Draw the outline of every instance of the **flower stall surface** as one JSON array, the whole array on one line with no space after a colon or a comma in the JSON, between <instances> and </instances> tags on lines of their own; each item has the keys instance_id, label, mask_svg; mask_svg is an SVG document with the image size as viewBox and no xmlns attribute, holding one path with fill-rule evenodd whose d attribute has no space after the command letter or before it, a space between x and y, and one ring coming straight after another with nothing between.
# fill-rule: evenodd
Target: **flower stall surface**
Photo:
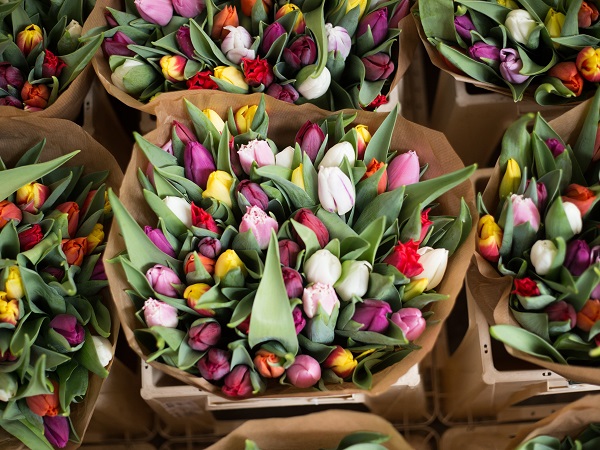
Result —
<instances>
[{"instance_id":1,"label":"flower stall surface","mask_svg":"<svg viewBox=\"0 0 600 450\"><path fill-rule=\"evenodd\" d=\"M111 212L105 196L107 186L117 190L122 179L122 173L108 152L74 124L57 118L33 122L31 118L3 119L7 125L0 144L3 183L0 192L0 341L0 428L23 442L27 447L36 449L77 448L88 424L97 397L112 360L118 327L114 307L108 301L107 281L101 258L105 246ZM3 446L13 444L15 439L3 442Z\"/></svg>"},{"instance_id":2,"label":"flower stall surface","mask_svg":"<svg viewBox=\"0 0 600 450\"><path fill-rule=\"evenodd\" d=\"M177 104L161 103L158 112L159 128L145 138L135 137L150 166L137 150L128 169L121 201L109 194L123 239L114 233L107 254L115 259L106 268L130 345L151 364L177 378L217 394L240 399L255 394L326 395L326 390L384 391L430 350L459 290L469 254L472 199L467 180L475 167L464 168L446 142L436 133L398 118L394 111L387 116L368 113L328 116L315 108L312 114L299 115L293 105L284 106L268 96L227 96L227 103L208 92ZM277 115L267 115L275 104ZM195 104L210 107L201 111Z\"/></svg>"}]
</instances>

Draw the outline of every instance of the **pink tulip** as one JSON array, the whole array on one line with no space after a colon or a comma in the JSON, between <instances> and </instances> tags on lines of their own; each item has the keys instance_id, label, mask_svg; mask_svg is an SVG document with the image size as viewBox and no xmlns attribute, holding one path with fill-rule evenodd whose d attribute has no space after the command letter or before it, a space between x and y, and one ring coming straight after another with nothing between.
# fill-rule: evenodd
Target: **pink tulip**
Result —
<instances>
[{"instance_id":1,"label":"pink tulip","mask_svg":"<svg viewBox=\"0 0 600 450\"><path fill-rule=\"evenodd\" d=\"M563 322L570 321L570 325L571 329L576 326L577 318L577 313L572 305L564 301L557 301L559 302L553 303L546 307L544 312L548 315L548 320L552 322Z\"/></svg>"},{"instance_id":2,"label":"pink tulip","mask_svg":"<svg viewBox=\"0 0 600 450\"><path fill-rule=\"evenodd\" d=\"M299 272L289 267L282 267L281 270L284 282L286 288L286 292L289 298L300 298L303 293L303 287L302 278Z\"/></svg>"},{"instance_id":3,"label":"pink tulip","mask_svg":"<svg viewBox=\"0 0 600 450\"><path fill-rule=\"evenodd\" d=\"M245 398L251 396L253 391L253 388L250 377L250 372L248 366L244 365L238 365L225 377L222 392L227 396L239 398Z\"/></svg>"},{"instance_id":4,"label":"pink tulip","mask_svg":"<svg viewBox=\"0 0 600 450\"><path fill-rule=\"evenodd\" d=\"M189 333L188 345L193 349L197 351L204 351L217 344L221 336L221 325L216 321L210 320L191 327Z\"/></svg>"},{"instance_id":5,"label":"pink tulip","mask_svg":"<svg viewBox=\"0 0 600 450\"><path fill-rule=\"evenodd\" d=\"M299 245L295 242L289 239L285 239L278 242L279 247L280 259L281 264L286 267L296 267L297 257L301 249Z\"/></svg>"},{"instance_id":6,"label":"pink tulip","mask_svg":"<svg viewBox=\"0 0 600 450\"><path fill-rule=\"evenodd\" d=\"M511 194L511 199L513 210L513 221L515 226L526 223L529 223L532 228L536 231L539 229L540 223L540 215L538 210L533 202L530 198L526 198L522 195Z\"/></svg>"},{"instance_id":7,"label":"pink tulip","mask_svg":"<svg viewBox=\"0 0 600 450\"><path fill-rule=\"evenodd\" d=\"M251 207L247 207L247 211L242 218L239 228L239 232L245 232L250 230L255 237L260 248L265 250L268 246L271 235L271 230L275 231L276 234L278 230L278 222L258 207L256 206Z\"/></svg>"},{"instance_id":8,"label":"pink tulip","mask_svg":"<svg viewBox=\"0 0 600 450\"><path fill-rule=\"evenodd\" d=\"M174 9L177 14L183 17L188 18L192 18L196 16L202 12L205 8L205 0L172 0Z\"/></svg>"},{"instance_id":9,"label":"pink tulip","mask_svg":"<svg viewBox=\"0 0 600 450\"><path fill-rule=\"evenodd\" d=\"M230 352L216 348L212 348L198 361L197 366L200 374L204 379L218 381L230 372L230 360L231 356Z\"/></svg>"},{"instance_id":10,"label":"pink tulip","mask_svg":"<svg viewBox=\"0 0 600 450\"><path fill-rule=\"evenodd\" d=\"M157 326L161 326L169 328L176 328L178 324L177 309L174 307L165 303L149 297L144 303L143 310L144 318L148 327Z\"/></svg>"},{"instance_id":11,"label":"pink tulip","mask_svg":"<svg viewBox=\"0 0 600 450\"><path fill-rule=\"evenodd\" d=\"M402 308L391 316L390 320L396 324L403 332L406 338L410 341L417 339L422 334L426 327L426 320L423 318L420 310L416 308Z\"/></svg>"},{"instance_id":12,"label":"pink tulip","mask_svg":"<svg viewBox=\"0 0 600 450\"><path fill-rule=\"evenodd\" d=\"M409 152L398 155L391 161L387 168L388 180L388 192L399 187L416 183L419 181L420 172L419 159L415 151L409 151Z\"/></svg>"},{"instance_id":13,"label":"pink tulip","mask_svg":"<svg viewBox=\"0 0 600 450\"><path fill-rule=\"evenodd\" d=\"M321 369L319 363L312 357L308 355L297 355L294 362L286 371L287 378L293 386L300 388L308 388L313 386L321 379Z\"/></svg>"},{"instance_id":14,"label":"pink tulip","mask_svg":"<svg viewBox=\"0 0 600 450\"><path fill-rule=\"evenodd\" d=\"M305 313L308 318L312 318L317 314L319 305L322 307L326 314L331 315L336 305L339 305L339 300L335 292L334 288L330 285L317 282L305 288L302 296L303 308Z\"/></svg>"},{"instance_id":15,"label":"pink tulip","mask_svg":"<svg viewBox=\"0 0 600 450\"><path fill-rule=\"evenodd\" d=\"M380 333L384 333L388 327L388 322L387 315L393 311L390 306L386 301L373 299L367 299L362 302L364 303L357 304L352 320L358 323L362 324L360 330L365 331L370 331Z\"/></svg>"},{"instance_id":16,"label":"pink tulip","mask_svg":"<svg viewBox=\"0 0 600 450\"><path fill-rule=\"evenodd\" d=\"M238 153L241 165L245 173L249 175L253 164L255 161L258 167L275 164L275 158L272 150L268 143L264 140L254 139L247 144L241 145L237 153Z\"/></svg>"},{"instance_id":17,"label":"pink tulip","mask_svg":"<svg viewBox=\"0 0 600 450\"><path fill-rule=\"evenodd\" d=\"M161 26L166 26L170 21L173 15L173 6L171 0L135 0L134 3L141 17L148 22L160 25Z\"/></svg>"},{"instance_id":18,"label":"pink tulip","mask_svg":"<svg viewBox=\"0 0 600 450\"><path fill-rule=\"evenodd\" d=\"M159 265L158 264L150 268L146 273L146 278L155 292L170 297L177 298L179 294L174 285L181 285L182 283L177 274L171 269L165 266Z\"/></svg>"}]
</instances>

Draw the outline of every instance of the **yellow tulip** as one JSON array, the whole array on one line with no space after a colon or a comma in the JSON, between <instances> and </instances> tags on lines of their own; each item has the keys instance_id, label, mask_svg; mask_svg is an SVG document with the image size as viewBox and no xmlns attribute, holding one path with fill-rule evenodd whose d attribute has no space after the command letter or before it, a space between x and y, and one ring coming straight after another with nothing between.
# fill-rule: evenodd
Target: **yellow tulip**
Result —
<instances>
[{"instance_id":1,"label":"yellow tulip","mask_svg":"<svg viewBox=\"0 0 600 450\"><path fill-rule=\"evenodd\" d=\"M185 290L183 296L186 301L188 306L193 309L198 311L196 307L201 298L207 291L211 289L210 285L203 283L197 283L188 286Z\"/></svg>"},{"instance_id":2,"label":"yellow tulip","mask_svg":"<svg viewBox=\"0 0 600 450\"><path fill-rule=\"evenodd\" d=\"M248 106L250 105L245 105L237 110L235 114L235 121L239 135L248 132L251 128L252 123L258 107L257 105Z\"/></svg>"},{"instance_id":3,"label":"yellow tulip","mask_svg":"<svg viewBox=\"0 0 600 450\"><path fill-rule=\"evenodd\" d=\"M96 223L91 233L87 236L88 246L87 254L91 254L95 249L99 245L104 241L105 234L103 229L103 225L99 223Z\"/></svg>"},{"instance_id":4,"label":"yellow tulip","mask_svg":"<svg viewBox=\"0 0 600 450\"><path fill-rule=\"evenodd\" d=\"M202 192L202 197L207 198L212 198L222 202L231 208L232 206L232 202L230 194L230 190L233 183L233 177L228 173L224 171L214 171L209 176L207 182L207 188Z\"/></svg>"},{"instance_id":5,"label":"yellow tulip","mask_svg":"<svg viewBox=\"0 0 600 450\"><path fill-rule=\"evenodd\" d=\"M347 4L346 12L348 12L358 6L359 6L359 19L361 18L365 10L367 4L366 0L349 0Z\"/></svg>"},{"instance_id":6,"label":"yellow tulip","mask_svg":"<svg viewBox=\"0 0 600 450\"><path fill-rule=\"evenodd\" d=\"M9 299L20 299L24 297L24 292L22 280L18 266L12 266L8 268L8 274L7 278L5 282L5 290L7 295Z\"/></svg>"},{"instance_id":7,"label":"yellow tulip","mask_svg":"<svg viewBox=\"0 0 600 450\"><path fill-rule=\"evenodd\" d=\"M293 183L298 186L302 189L305 190L305 186L303 178L303 164L300 164L297 168L292 171L291 179L292 183Z\"/></svg>"},{"instance_id":8,"label":"yellow tulip","mask_svg":"<svg viewBox=\"0 0 600 450\"><path fill-rule=\"evenodd\" d=\"M357 133L357 147L358 159L363 159L367 144L370 142L372 136L368 130L368 126L360 124L354 127Z\"/></svg>"},{"instance_id":9,"label":"yellow tulip","mask_svg":"<svg viewBox=\"0 0 600 450\"><path fill-rule=\"evenodd\" d=\"M7 323L14 326L17 322L19 317L19 304L17 299L9 300L8 301L6 292L0 291L0 323Z\"/></svg>"},{"instance_id":10,"label":"yellow tulip","mask_svg":"<svg viewBox=\"0 0 600 450\"><path fill-rule=\"evenodd\" d=\"M544 23L549 33L551 38L557 38L561 36L562 26L563 28L566 18L566 16L562 13L558 12L551 8L550 8L546 16ZM561 45L555 43L553 47L557 48Z\"/></svg>"},{"instance_id":11,"label":"yellow tulip","mask_svg":"<svg viewBox=\"0 0 600 450\"><path fill-rule=\"evenodd\" d=\"M499 225L495 221L494 217L490 215L485 215L479 219L477 230L478 230L477 246L480 254L487 260L491 262L498 262L500 255L500 249L502 244L503 232Z\"/></svg>"},{"instance_id":12,"label":"yellow tulip","mask_svg":"<svg viewBox=\"0 0 600 450\"><path fill-rule=\"evenodd\" d=\"M234 250L229 249L222 253L217 260L215 267L214 275L222 278L230 271L237 268L240 268L243 275L246 276L247 274L247 270L244 264L238 256Z\"/></svg>"},{"instance_id":13,"label":"yellow tulip","mask_svg":"<svg viewBox=\"0 0 600 450\"><path fill-rule=\"evenodd\" d=\"M513 0L497 0L497 3L500 5L512 10L519 9L519 7L517 3Z\"/></svg>"},{"instance_id":14,"label":"yellow tulip","mask_svg":"<svg viewBox=\"0 0 600 450\"><path fill-rule=\"evenodd\" d=\"M516 194L520 184L521 180L521 173L520 168L516 160L512 159L508 159L506 171L502 179L500 184L499 191L500 199L504 199L511 194Z\"/></svg>"},{"instance_id":15,"label":"yellow tulip","mask_svg":"<svg viewBox=\"0 0 600 450\"><path fill-rule=\"evenodd\" d=\"M423 278L412 281L407 285L405 287L402 299L402 301L407 301L412 299L422 294L425 290L429 282L428 278Z\"/></svg>"},{"instance_id":16,"label":"yellow tulip","mask_svg":"<svg viewBox=\"0 0 600 450\"><path fill-rule=\"evenodd\" d=\"M211 122L219 132L221 134L225 126L225 124L223 120L219 115L217 112L212 109L205 109L201 111L205 114L205 115Z\"/></svg>"},{"instance_id":17,"label":"yellow tulip","mask_svg":"<svg viewBox=\"0 0 600 450\"><path fill-rule=\"evenodd\" d=\"M230 66L219 66L214 69L214 77L234 85L244 90L248 90L248 85L245 80L243 73L239 70L234 67Z\"/></svg>"}]
</instances>

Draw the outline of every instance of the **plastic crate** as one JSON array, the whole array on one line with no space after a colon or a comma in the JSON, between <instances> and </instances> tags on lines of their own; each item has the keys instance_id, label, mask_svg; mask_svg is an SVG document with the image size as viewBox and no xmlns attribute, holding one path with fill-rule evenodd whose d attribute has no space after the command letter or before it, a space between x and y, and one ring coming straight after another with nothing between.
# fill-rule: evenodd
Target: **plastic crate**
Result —
<instances>
[{"instance_id":1,"label":"plastic crate","mask_svg":"<svg viewBox=\"0 0 600 450\"><path fill-rule=\"evenodd\" d=\"M439 443L439 450L505 450L512 439L524 425L515 422L514 424L475 426L453 427L445 431L442 436Z\"/></svg>"}]
</instances>

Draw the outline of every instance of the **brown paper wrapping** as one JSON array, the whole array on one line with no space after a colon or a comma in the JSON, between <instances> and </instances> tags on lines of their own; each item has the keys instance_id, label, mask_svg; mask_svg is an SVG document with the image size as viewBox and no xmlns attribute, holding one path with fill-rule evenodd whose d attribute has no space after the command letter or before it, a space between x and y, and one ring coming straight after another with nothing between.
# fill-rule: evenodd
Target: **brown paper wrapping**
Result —
<instances>
[{"instance_id":1,"label":"brown paper wrapping","mask_svg":"<svg viewBox=\"0 0 600 450\"><path fill-rule=\"evenodd\" d=\"M600 423L600 395L589 395L570 404L542 420L521 428L516 436L510 443L506 450L512 450L516 448L521 444L538 436L547 435L562 439L568 436L576 437L581 432L591 423Z\"/></svg>"},{"instance_id":2,"label":"brown paper wrapping","mask_svg":"<svg viewBox=\"0 0 600 450\"><path fill-rule=\"evenodd\" d=\"M156 114L158 97L163 101L170 101L180 98L181 93L176 91L162 93L148 103L143 103L116 87L111 80L111 72L108 62L100 48L91 62L98 78L109 93L131 108L152 114ZM418 44L418 37L414 20L410 15L399 21L398 26L401 30L399 41L399 51L396 74L391 83L389 91L390 97L394 98L391 94L399 89L400 80L412 62L413 56ZM94 10L88 19L91 27L97 27L108 26L103 12L107 6L118 10L124 10L122 0L97 0ZM220 99L223 92L214 92ZM192 91L182 91L189 95L193 95ZM278 100L276 102L287 103Z\"/></svg>"},{"instance_id":3,"label":"brown paper wrapping","mask_svg":"<svg viewBox=\"0 0 600 450\"><path fill-rule=\"evenodd\" d=\"M41 120L36 116L13 118L0 118L0 129L2 129L2 139L0 139L0 155L8 167L13 167L24 152L45 138L47 142L41 156L42 161L50 160L75 150L82 150L65 165L85 165L84 174L103 170L110 170L110 174L105 184L117 191L123 178L122 172L111 154L78 126L71 122L63 119L45 119ZM82 403L73 405L70 416L78 436L83 439L104 379L94 374L90 374L88 390L85 399ZM112 322L111 335L109 339L113 345L113 355L117 339L119 328L118 316L114 302L108 301L109 291L104 290L105 305L109 308ZM4 430L0 429L0 447L4 450L18 450L26 448L17 439L7 435ZM69 441L66 448L70 450L76 449L81 445Z\"/></svg>"},{"instance_id":4,"label":"brown paper wrapping","mask_svg":"<svg viewBox=\"0 0 600 450\"><path fill-rule=\"evenodd\" d=\"M390 436L390 440L383 444L388 450L409 450L413 449L390 423L379 417L371 414L351 411L335 410L331 410L323 412L289 418L279 418L247 421L228 435L206 450L243 450L246 438L252 440L263 450L315 450L323 448L335 448L342 438L353 432L366 431L382 433Z\"/></svg>"},{"instance_id":5,"label":"brown paper wrapping","mask_svg":"<svg viewBox=\"0 0 600 450\"><path fill-rule=\"evenodd\" d=\"M475 254L467 273L466 281L468 289L473 293L474 297L490 325L501 324L520 326L509 309L509 296L513 281L512 277L502 277L494 266L478 254ZM518 358L548 369L572 381L600 385L600 368L595 368L561 364L544 361L508 346L505 346L509 353ZM566 143L574 146L593 100L589 100L574 108L570 111L549 122L550 126L561 136ZM483 194L483 201L489 211L495 211L498 203L498 193L501 180L501 173L500 168L497 163Z\"/></svg>"},{"instance_id":6,"label":"brown paper wrapping","mask_svg":"<svg viewBox=\"0 0 600 450\"><path fill-rule=\"evenodd\" d=\"M449 315L459 291L474 248L475 229L473 228L467 240L450 260L444 279L437 291L450 295L449 300L434 303L431 309L440 322L429 327L416 342L423 349L412 353L401 362L374 375L372 390L366 392L375 395L383 392L407 372L409 368L418 363L431 351L440 332L441 325ZM391 144L391 149L405 151L411 149L416 151L421 162L430 164L424 178L431 178L463 167L461 161L442 134L398 117ZM211 108L224 117L228 107L232 107L234 111L245 104L258 104L261 94L239 95L210 92L200 92L192 97L187 92L178 92L176 101L168 102L161 101L157 106L158 128L145 136L150 141L161 146L169 139L172 121L177 120L187 125L191 124L186 112L183 96L201 109ZM265 96L266 108L269 118L269 135L281 149L292 142L298 129L306 120L317 121L332 114L311 105L294 106ZM157 219L145 202L137 177L137 168L146 169L147 160L136 145L124 178L121 199L125 206L141 226L155 224ZM125 335L131 348L145 360L147 354L137 342L132 331L141 325L136 318L134 306L124 291L129 287L124 273L118 264L107 264L106 269ZM440 198L440 205L435 214L459 214L460 198L465 197L476 223L476 211L471 183L467 181ZM332 394L365 393L349 382L336 385L328 385L329 392L299 390L295 388L280 386L269 387L267 396L323 396ZM164 364L153 361L149 364L173 377L219 396L224 396L218 387L201 378ZM359 111L355 122L367 125L372 131L376 130L386 116L385 114ZM126 249L120 233L114 232L109 240L106 255L111 257Z\"/></svg>"}]
</instances>

